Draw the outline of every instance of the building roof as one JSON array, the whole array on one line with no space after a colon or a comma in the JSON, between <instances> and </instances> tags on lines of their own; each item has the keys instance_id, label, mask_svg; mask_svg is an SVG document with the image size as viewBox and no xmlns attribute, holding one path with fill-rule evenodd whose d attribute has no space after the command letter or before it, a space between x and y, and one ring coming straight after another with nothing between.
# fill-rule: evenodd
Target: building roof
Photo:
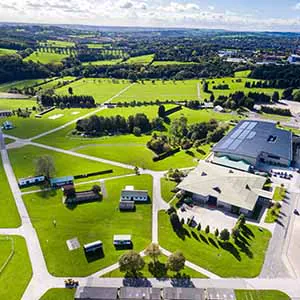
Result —
<instances>
[{"instance_id":1,"label":"building roof","mask_svg":"<svg viewBox=\"0 0 300 300\"><path fill-rule=\"evenodd\" d=\"M230 160L227 156L223 156L219 157L215 156L213 158L213 162L219 165L220 165L235 169L248 172L250 168L250 165L246 162L244 160L236 161Z\"/></svg>"},{"instance_id":2,"label":"building roof","mask_svg":"<svg viewBox=\"0 0 300 300\"><path fill-rule=\"evenodd\" d=\"M123 200L119 202L119 208L123 210L133 210L135 207L135 201L130 201L132 200L126 201L128 200Z\"/></svg>"},{"instance_id":3,"label":"building roof","mask_svg":"<svg viewBox=\"0 0 300 300\"><path fill-rule=\"evenodd\" d=\"M242 121L213 147L213 152L220 152L230 154L241 155L256 159L262 152L275 155L290 161L292 160L292 133L289 131L277 128L275 123L270 122L247 120Z\"/></svg>"},{"instance_id":4,"label":"building roof","mask_svg":"<svg viewBox=\"0 0 300 300\"><path fill-rule=\"evenodd\" d=\"M163 299L168 300L205 300L205 294L203 289L187 288L175 288L172 287L168 288L164 288L163 291Z\"/></svg>"},{"instance_id":5,"label":"building roof","mask_svg":"<svg viewBox=\"0 0 300 300\"><path fill-rule=\"evenodd\" d=\"M80 285L77 289L75 296L75 299L92 300L116 300L117 298L118 290L117 288L97 287L80 287Z\"/></svg>"},{"instance_id":6,"label":"building roof","mask_svg":"<svg viewBox=\"0 0 300 300\"><path fill-rule=\"evenodd\" d=\"M124 241L124 240L126 241L131 240L131 235L114 235L113 238L114 241Z\"/></svg>"},{"instance_id":7,"label":"building roof","mask_svg":"<svg viewBox=\"0 0 300 300\"><path fill-rule=\"evenodd\" d=\"M64 177L54 178L50 179L50 183L53 184L72 181L74 180L74 177L72 176L66 176Z\"/></svg>"},{"instance_id":8,"label":"building roof","mask_svg":"<svg viewBox=\"0 0 300 300\"><path fill-rule=\"evenodd\" d=\"M214 164L203 161L200 161L196 169L190 172L188 176L178 185L179 189L204 196L212 196L217 197L219 201L242 208L249 210L253 210L264 184L266 180L264 177L245 172L234 170Z\"/></svg>"},{"instance_id":9,"label":"building roof","mask_svg":"<svg viewBox=\"0 0 300 300\"><path fill-rule=\"evenodd\" d=\"M140 288L132 287L121 287L120 290L119 299L122 300L132 299L141 300L145 299L146 300L160 300L161 298L161 292L159 288L154 288L138 287Z\"/></svg>"}]
</instances>

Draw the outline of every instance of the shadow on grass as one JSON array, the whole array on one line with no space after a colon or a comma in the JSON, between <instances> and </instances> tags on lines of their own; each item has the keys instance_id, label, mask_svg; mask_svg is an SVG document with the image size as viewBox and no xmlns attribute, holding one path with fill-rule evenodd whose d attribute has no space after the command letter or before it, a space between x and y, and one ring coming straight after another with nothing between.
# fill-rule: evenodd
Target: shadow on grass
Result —
<instances>
[{"instance_id":1,"label":"shadow on grass","mask_svg":"<svg viewBox=\"0 0 300 300\"><path fill-rule=\"evenodd\" d=\"M166 264L162 263L158 261L154 263L152 262L151 261L148 265L148 270L153 276L154 277L158 279L162 279L167 278L167 274L168 268L167 270Z\"/></svg>"},{"instance_id":2,"label":"shadow on grass","mask_svg":"<svg viewBox=\"0 0 300 300\"><path fill-rule=\"evenodd\" d=\"M211 244L215 247L219 249L219 247L215 240L211 237L208 238L208 239L210 243Z\"/></svg>"},{"instance_id":3,"label":"shadow on grass","mask_svg":"<svg viewBox=\"0 0 300 300\"><path fill-rule=\"evenodd\" d=\"M220 241L218 242L220 246L223 250L230 252L238 261L241 261L241 259L240 255L238 251L231 242L223 242Z\"/></svg>"},{"instance_id":4,"label":"shadow on grass","mask_svg":"<svg viewBox=\"0 0 300 300\"><path fill-rule=\"evenodd\" d=\"M182 227L178 229L173 228L173 229L176 234L180 239L185 240L186 236L189 238L191 238L191 234L190 233L186 228Z\"/></svg>"},{"instance_id":5,"label":"shadow on grass","mask_svg":"<svg viewBox=\"0 0 300 300\"><path fill-rule=\"evenodd\" d=\"M253 253L248 246L239 239L236 239L235 242L235 244L239 247L241 252L245 253L248 257L252 259L253 257Z\"/></svg>"},{"instance_id":6,"label":"shadow on grass","mask_svg":"<svg viewBox=\"0 0 300 300\"><path fill-rule=\"evenodd\" d=\"M41 197L47 199L53 197L57 195L57 190L55 189L50 189L50 190L45 187L46 188L42 189L40 193Z\"/></svg>"},{"instance_id":7,"label":"shadow on grass","mask_svg":"<svg viewBox=\"0 0 300 300\"><path fill-rule=\"evenodd\" d=\"M190 276L184 273L178 273L172 277L171 280L171 285L174 287L178 287L191 288L195 287L195 286L191 280Z\"/></svg>"},{"instance_id":8,"label":"shadow on grass","mask_svg":"<svg viewBox=\"0 0 300 300\"><path fill-rule=\"evenodd\" d=\"M200 233L200 235L199 233L200 238L204 243L209 244L207 239L204 235Z\"/></svg>"},{"instance_id":9,"label":"shadow on grass","mask_svg":"<svg viewBox=\"0 0 300 300\"><path fill-rule=\"evenodd\" d=\"M146 279L140 271L139 273L137 273L135 277L131 274L126 273L125 276L125 278L123 280L123 285L126 287L151 287L152 285L150 281L147 278Z\"/></svg>"},{"instance_id":10,"label":"shadow on grass","mask_svg":"<svg viewBox=\"0 0 300 300\"><path fill-rule=\"evenodd\" d=\"M105 255L104 254L103 249L99 249L99 250L91 252L85 253L86 258L88 263L90 263L100 259L104 258Z\"/></svg>"},{"instance_id":11,"label":"shadow on grass","mask_svg":"<svg viewBox=\"0 0 300 300\"><path fill-rule=\"evenodd\" d=\"M193 231L191 233L194 239L200 242L200 240L197 234Z\"/></svg>"},{"instance_id":12,"label":"shadow on grass","mask_svg":"<svg viewBox=\"0 0 300 300\"><path fill-rule=\"evenodd\" d=\"M244 225L244 226L241 227L241 231L242 233L247 239L251 239L255 237L255 236L251 229L248 227Z\"/></svg>"}]
</instances>

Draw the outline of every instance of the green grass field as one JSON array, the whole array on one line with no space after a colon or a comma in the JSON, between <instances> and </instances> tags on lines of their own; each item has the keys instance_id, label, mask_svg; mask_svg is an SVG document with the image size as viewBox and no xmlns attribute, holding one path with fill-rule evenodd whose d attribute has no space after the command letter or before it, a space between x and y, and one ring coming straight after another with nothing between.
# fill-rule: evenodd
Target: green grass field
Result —
<instances>
[{"instance_id":1,"label":"green grass field","mask_svg":"<svg viewBox=\"0 0 300 300\"><path fill-rule=\"evenodd\" d=\"M271 95L275 92L273 91L278 91L281 96L283 90L279 89L265 88L245 88L245 82L257 82L258 80L251 79L247 78L239 78L239 79L231 77L225 77L223 78L218 78L207 80L209 90L213 92L215 98L219 97L221 95L229 96L231 94L238 91L243 91L246 95L250 92L258 92L267 94ZM229 89L227 90L213 89L214 84L216 86L220 84L227 84L229 85ZM202 85L201 88L201 93L202 99L209 99L211 94L209 93L205 93L202 88ZM237 82L235 81L239 80L242 82Z\"/></svg>"},{"instance_id":2,"label":"green grass field","mask_svg":"<svg viewBox=\"0 0 300 300\"><path fill-rule=\"evenodd\" d=\"M64 54L52 53L44 52L40 52L36 51L24 59L24 61L32 61L38 63L38 62L42 64L61 64L61 62L63 59L68 57L68 55Z\"/></svg>"},{"instance_id":3,"label":"green grass field","mask_svg":"<svg viewBox=\"0 0 300 300\"><path fill-rule=\"evenodd\" d=\"M75 43L73 42L57 40L48 40L45 42L40 42L39 45L43 47L45 46L48 47L54 47L63 48L74 47L75 45Z\"/></svg>"},{"instance_id":4,"label":"green grass field","mask_svg":"<svg viewBox=\"0 0 300 300\"><path fill-rule=\"evenodd\" d=\"M190 62L174 61L153 61L152 64L154 66L158 66L175 65L187 65L198 64L194 62Z\"/></svg>"},{"instance_id":5,"label":"green grass field","mask_svg":"<svg viewBox=\"0 0 300 300\"><path fill-rule=\"evenodd\" d=\"M109 44L94 43L90 43L92 44L87 44L88 48L93 49L100 49L106 47L104 46L109 46Z\"/></svg>"},{"instance_id":6,"label":"green grass field","mask_svg":"<svg viewBox=\"0 0 300 300\"><path fill-rule=\"evenodd\" d=\"M128 169L117 167L99 162L92 161L87 159L77 157L70 155L49 150L33 146L28 145L21 148L17 148L9 150L9 156L17 178L21 178L35 175L35 162L37 158L43 155L49 155L53 158L56 169L55 176L58 177L72 175L76 175L83 174L100 171L111 169L113 170L113 174L100 175L87 178L75 180L78 182L97 179L98 178L102 178L111 177L133 173L133 171Z\"/></svg>"},{"instance_id":7,"label":"green grass field","mask_svg":"<svg viewBox=\"0 0 300 300\"><path fill-rule=\"evenodd\" d=\"M24 200L34 226L36 228L49 272L56 276L86 276L95 272L118 261L119 256L124 253L124 250L120 251L115 250L113 244L113 234L131 234L135 251L142 251L151 241L151 203L143 204L137 204L135 212L121 213L118 208L121 190L127 185L134 185L136 189L147 189L151 200L152 196L152 178L148 175L138 176L106 181L105 183L107 194L103 201L79 205L72 209L66 208L62 202L62 193L60 190L50 193L37 193L24 196ZM87 259L82 248L83 244L95 241L100 239L103 243L104 257L90 262ZM77 237L81 245L79 249L68 251L66 240ZM56 221L56 227L52 226L54 218ZM86 188L91 188L92 185L87 185Z\"/></svg>"},{"instance_id":8,"label":"green grass field","mask_svg":"<svg viewBox=\"0 0 300 300\"><path fill-rule=\"evenodd\" d=\"M62 288L52 288L54 289L50 289L39 299L42 300L74 300L74 298L76 290L72 289Z\"/></svg>"},{"instance_id":9,"label":"green grass field","mask_svg":"<svg viewBox=\"0 0 300 300\"><path fill-rule=\"evenodd\" d=\"M33 106L37 106L36 100L26 99L8 99L0 98L0 110L17 110L18 108L25 109L27 108L32 109ZM2 123L4 119L1 119L1 125Z\"/></svg>"},{"instance_id":10,"label":"green grass field","mask_svg":"<svg viewBox=\"0 0 300 300\"><path fill-rule=\"evenodd\" d=\"M276 201L282 201L284 198L286 194L286 189L282 187L276 187L273 195L273 200Z\"/></svg>"},{"instance_id":11,"label":"green grass field","mask_svg":"<svg viewBox=\"0 0 300 300\"><path fill-rule=\"evenodd\" d=\"M280 291L274 290L235 290L236 300L289 300L290 298L289 296L284 293Z\"/></svg>"},{"instance_id":12,"label":"green grass field","mask_svg":"<svg viewBox=\"0 0 300 300\"><path fill-rule=\"evenodd\" d=\"M167 278L175 278L176 273L169 270L167 270L166 265L167 261L167 257L163 255L161 255L158 260L159 262L159 266L156 274L152 269L151 271L152 260L148 257L144 257L145 264L144 268L140 271L139 276L142 278L163 278L164 280ZM185 267L179 274L182 276L190 278L207 278L205 275L191 269L187 267ZM116 277L123 277L127 274L123 272L122 272L118 269L108 273L101 277L107 277L111 278Z\"/></svg>"},{"instance_id":13,"label":"green grass field","mask_svg":"<svg viewBox=\"0 0 300 300\"><path fill-rule=\"evenodd\" d=\"M39 89L54 89L58 86L57 85L63 82L68 82L75 79L75 77L69 76L65 76L67 77L58 78L50 82L44 84L36 88Z\"/></svg>"},{"instance_id":14,"label":"green grass field","mask_svg":"<svg viewBox=\"0 0 300 300\"><path fill-rule=\"evenodd\" d=\"M10 49L0 48L0 56L12 55L16 54L17 51L12 49Z\"/></svg>"},{"instance_id":15,"label":"green grass field","mask_svg":"<svg viewBox=\"0 0 300 300\"><path fill-rule=\"evenodd\" d=\"M4 140L6 145L10 144L11 143L15 142L15 140L10 138L5 137Z\"/></svg>"},{"instance_id":16,"label":"green grass field","mask_svg":"<svg viewBox=\"0 0 300 300\"><path fill-rule=\"evenodd\" d=\"M102 103L106 101L130 85L130 83L126 80L117 80L98 78L84 78L69 85L56 90L57 95L68 95L68 87L72 87L74 95L89 95L94 97L97 103Z\"/></svg>"},{"instance_id":17,"label":"green grass field","mask_svg":"<svg viewBox=\"0 0 300 300\"><path fill-rule=\"evenodd\" d=\"M0 227L5 228L20 227L21 223L20 217L11 191L3 166L1 156L0 158L0 189L1 193L0 200ZM1 280L1 276L0 274L0 278Z\"/></svg>"},{"instance_id":18,"label":"green grass field","mask_svg":"<svg viewBox=\"0 0 300 300\"><path fill-rule=\"evenodd\" d=\"M9 236L13 239L14 247L14 254L12 258L6 267L3 271L0 276L0 299L18 300L21 299L24 292L32 276L32 271L29 257L25 241L22 237L18 236ZM7 259L11 251L11 241L6 240L6 236L0 236L0 262L2 267L3 262Z\"/></svg>"},{"instance_id":19,"label":"green grass field","mask_svg":"<svg viewBox=\"0 0 300 300\"><path fill-rule=\"evenodd\" d=\"M2 119L3 122L7 120L11 121L15 128L3 132L17 137L24 138L29 138L52 129L60 126L64 124L88 113L92 111L92 109L79 109L56 109L42 116L42 118L35 118L36 113L32 112L31 116L29 118L25 118L14 116ZM23 104L28 103L26 99ZM35 105L31 101L32 106L30 108ZM23 101L22 99L17 101ZM15 101L14 99L10 101Z\"/></svg>"},{"instance_id":20,"label":"green grass field","mask_svg":"<svg viewBox=\"0 0 300 300\"><path fill-rule=\"evenodd\" d=\"M166 178L161 178L161 191L162 197L167 203L170 202L175 195L176 194L171 191L176 187L177 183L174 181L169 180Z\"/></svg>"},{"instance_id":21,"label":"green grass field","mask_svg":"<svg viewBox=\"0 0 300 300\"><path fill-rule=\"evenodd\" d=\"M251 70L246 70L244 71L238 71L234 73L235 78L246 78L251 74Z\"/></svg>"},{"instance_id":22,"label":"green grass field","mask_svg":"<svg viewBox=\"0 0 300 300\"><path fill-rule=\"evenodd\" d=\"M82 63L83 66L87 66L89 65L96 66L111 65L115 65L121 63L122 59L113 59L111 60L107 60L95 61Z\"/></svg>"},{"instance_id":23,"label":"green grass field","mask_svg":"<svg viewBox=\"0 0 300 300\"><path fill-rule=\"evenodd\" d=\"M6 92L10 90L11 89L17 88L18 89L22 89L24 88L33 86L33 85L41 83L46 81L48 79L27 79L29 80L24 80L11 82L7 83L0 84L0 92Z\"/></svg>"},{"instance_id":24,"label":"green grass field","mask_svg":"<svg viewBox=\"0 0 300 300\"><path fill-rule=\"evenodd\" d=\"M260 231L257 226L247 225L247 232L243 232L242 237L244 242L240 241L241 246L237 246L232 240L226 244L218 242L213 234L207 234L203 232L199 233L196 229L191 229L185 225L186 233L182 239L173 231L168 215L163 211L159 211L159 242L162 247L172 252L178 250L182 251L185 255L186 259L222 277L254 277L258 276L262 267L266 250L272 234L266 230Z\"/></svg>"},{"instance_id":25,"label":"green grass field","mask_svg":"<svg viewBox=\"0 0 300 300\"><path fill-rule=\"evenodd\" d=\"M167 81L163 82L159 80L155 80L154 84L150 81L144 81L144 84L140 82L137 83L124 93L115 99L114 98L114 102L130 102L135 100L138 101L154 101L158 99L161 100L198 100L198 93L197 84L199 83L201 88L201 84L197 80L175 81Z\"/></svg>"},{"instance_id":26,"label":"green grass field","mask_svg":"<svg viewBox=\"0 0 300 300\"><path fill-rule=\"evenodd\" d=\"M145 55L134 57L129 58L128 60L123 63L127 64L131 64L146 65L150 64L153 60L154 58L154 54L149 54L151 55Z\"/></svg>"}]
</instances>

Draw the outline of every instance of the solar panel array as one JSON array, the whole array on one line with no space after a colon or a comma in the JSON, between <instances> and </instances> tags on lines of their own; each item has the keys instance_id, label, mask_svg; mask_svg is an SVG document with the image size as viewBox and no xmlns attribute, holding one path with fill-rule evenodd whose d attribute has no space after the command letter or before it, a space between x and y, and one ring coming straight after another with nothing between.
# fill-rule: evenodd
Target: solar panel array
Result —
<instances>
[{"instance_id":1,"label":"solar panel array","mask_svg":"<svg viewBox=\"0 0 300 300\"><path fill-rule=\"evenodd\" d=\"M257 124L257 122L250 122L246 121L241 124L231 135L230 133L221 145L220 144L220 149L236 150L242 142L246 139L253 139L256 134L255 130L254 132L253 130Z\"/></svg>"}]
</instances>

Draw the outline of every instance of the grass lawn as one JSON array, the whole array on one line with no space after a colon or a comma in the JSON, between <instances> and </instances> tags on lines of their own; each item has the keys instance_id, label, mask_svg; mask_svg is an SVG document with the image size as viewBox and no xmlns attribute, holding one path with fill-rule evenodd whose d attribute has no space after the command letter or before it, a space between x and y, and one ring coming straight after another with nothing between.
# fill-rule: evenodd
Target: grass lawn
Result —
<instances>
[{"instance_id":1,"label":"grass lawn","mask_svg":"<svg viewBox=\"0 0 300 300\"><path fill-rule=\"evenodd\" d=\"M10 138L5 137L4 140L6 145L10 144L11 143L15 142L15 140Z\"/></svg>"},{"instance_id":2,"label":"grass lawn","mask_svg":"<svg viewBox=\"0 0 300 300\"><path fill-rule=\"evenodd\" d=\"M235 290L236 300L289 300L290 298L288 295L280 291L276 290Z\"/></svg>"},{"instance_id":3,"label":"grass lawn","mask_svg":"<svg viewBox=\"0 0 300 300\"><path fill-rule=\"evenodd\" d=\"M87 44L88 48L91 49L100 49L105 47L105 45L110 45L108 44L94 43L90 43L92 44Z\"/></svg>"},{"instance_id":4,"label":"grass lawn","mask_svg":"<svg viewBox=\"0 0 300 300\"><path fill-rule=\"evenodd\" d=\"M92 109L71 108L73 109L56 109L48 113L43 115L42 118L34 118L37 113L33 112L29 118L25 118L14 116L2 119L3 122L7 120L12 121L14 128L4 132L17 137L24 138L29 138L60 126L66 123L86 114L92 111ZM24 106L27 102L27 106L30 102L31 107L37 104L33 101L19 100L19 105L20 101L24 101ZM14 100L10 100L12 104Z\"/></svg>"},{"instance_id":5,"label":"grass lawn","mask_svg":"<svg viewBox=\"0 0 300 300\"><path fill-rule=\"evenodd\" d=\"M94 97L97 103L102 103L106 101L130 85L129 81L125 80L117 80L98 78L84 78L66 86L56 90L57 95L68 95L68 91L69 87L72 87L74 95L89 95Z\"/></svg>"},{"instance_id":6,"label":"grass lawn","mask_svg":"<svg viewBox=\"0 0 300 300\"><path fill-rule=\"evenodd\" d=\"M194 62L190 62L174 61L156 61L152 62L153 67L154 66L169 65L185 65L198 64Z\"/></svg>"},{"instance_id":7,"label":"grass lawn","mask_svg":"<svg viewBox=\"0 0 300 300\"><path fill-rule=\"evenodd\" d=\"M234 73L234 77L237 78L246 78L251 74L251 70L246 70L242 71L238 71Z\"/></svg>"},{"instance_id":8,"label":"grass lawn","mask_svg":"<svg viewBox=\"0 0 300 300\"><path fill-rule=\"evenodd\" d=\"M151 241L151 203L143 204L137 204L135 212L121 213L118 208L121 190L127 185L134 185L136 189L147 189L151 200L152 198L152 177L148 175L138 176L106 181L105 183L107 194L102 201L79 205L72 209L66 208L62 202L62 192L59 190L53 192L32 194L24 196L24 200L33 224L37 231L43 252L45 257L49 272L56 276L86 276L93 273L118 261L118 258L125 252L115 250L113 243L113 234L131 234L135 251L142 251ZM92 242L100 239L103 243L104 257L92 261L88 261L82 248L84 244ZM77 237L81 245L79 249L68 251L66 240ZM52 226L54 218L57 223L56 227ZM88 189L93 185L87 185Z\"/></svg>"},{"instance_id":9,"label":"grass lawn","mask_svg":"<svg viewBox=\"0 0 300 300\"><path fill-rule=\"evenodd\" d=\"M13 88L22 89L26 87L30 87L37 84L47 81L47 79L30 79L26 80L16 81L0 84L0 92L6 92Z\"/></svg>"},{"instance_id":10,"label":"grass lawn","mask_svg":"<svg viewBox=\"0 0 300 300\"><path fill-rule=\"evenodd\" d=\"M36 100L26 99L8 99L0 98L0 109L3 110L16 110L19 108L23 109L27 108L31 109L33 106L37 106ZM1 124L4 119L1 118Z\"/></svg>"},{"instance_id":11,"label":"grass lawn","mask_svg":"<svg viewBox=\"0 0 300 300\"><path fill-rule=\"evenodd\" d=\"M229 243L224 243L217 241L213 234L207 234L201 231L201 236L196 229L191 229L185 225L185 236L179 237L173 230L168 215L163 211L159 211L159 242L162 247L172 252L179 250L183 252L187 260L192 262L222 277L254 277L258 276L261 270L264 260L265 253L267 249L268 243L271 237L271 233L264 229L260 231L259 227L251 225L246 226L247 230L242 233L237 246L231 239Z\"/></svg>"},{"instance_id":12,"label":"grass lawn","mask_svg":"<svg viewBox=\"0 0 300 300\"><path fill-rule=\"evenodd\" d=\"M50 82L49 82L37 87L37 89L44 89L42 90L49 89L55 89L57 86L58 85L63 82L68 82L75 79L75 77L71 76L65 76L67 77L58 78Z\"/></svg>"},{"instance_id":13,"label":"grass lawn","mask_svg":"<svg viewBox=\"0 0 300 300\"><path fill-rule=\"evenodd\" d=\"M279 89L265 88L245 88L245 83L248 82L256 82L260 80L258 80L247 78L237 78L239 79L232 77L225 77L223 78L216 78L208 80L205 80L207 81L209 90L212 91L215 97L216 98L221 95L229 96L231 94L237 91L243 91L246 95L250 92L256 92L263 93L271 95L275 92L273 91L278 91L281 96L283 90ZM228 84L230 88L226 90L214 89L213 88L214 84L216 86L220 84ZM201 93L202 99L209 99L211 94L207 93L204 92L201 85ZM238 83L237 80L241 80Z\"/></svg>"},{"instance_id":14,"label":"grass lawn","mask_svg":"<svg viewBox=\"0 0 300 300\"><path fill-rule=\"evenodd\" d=\"M161 178L161 190L162 198L168 203L175 195L176 194L171 191L176 187L177 183L174 181L169 180L166 178Z\"/></svg>"},{"instance_id":15,"label":"grass lawn","mask_svg":"<svg viewBox=\"0 0 300 300\"><path fill-rule=\"evenodd\" d=\"M75 293L76 291L75 289L59 288L51 288L53 289L49 289L40 299L41 300L74 300Z\"/></svg>"},{"instance_id":16,"label":"grass lawn","mask_svg":"<svg viewBox=\"0 0 300 300\"><path fill-rule=\"evenodd\" d=\"M42 64L61 64L61 62L63 59L68 57L70 55L64 54L52 53L36 51L30 55L25 58L24 61L29 61L38 62Z\"/></svg>"},{"instance_id":17,"label":"grass lawn","mask_svg":"<svg viewBox=\"0 0 300 300\"><path fill-rule=\"evenodd\" d=\"M57 177L72 175L76 175L83 174L105 170L112 169L114 173L110 174L100 175L82 179L77 179L77 182L92 180L98 178L104 178L133 173L133 170L125 169L102 163L93 161L87 159L81 158L66 154L45 149L29 145L21 148L17 148L9 150L9 156L17 178L21 178L35 175L35 162L37 158L43 155L48 155L53 158L56 170L55 175Z\"/></svg>"},{"instance_id":18,"label":"grass lawn","mask_svg":"<svg viewBox=\"0 0 300 300\"><path fill-rule=\"evenodd\" d=\"M269 114L263 113L259 115L261 116L261 117L265 119L270 119L275 121L279 121L280 123L280 121L287 122L292 118L287 116L282 116L274 114Z\"/></svg>"},{"instance_id":19,"label":"grass lawn","mask_svg":"<svg viewBox=\"0 0 300 300\"><path fill-rule=\"evenodd\" d=\"M114 98L114 102L130 102L135 100L138 101L154 101L158 99L161 100L195 100L199 99L197 85L200 81L196 80L176 81L167 81L155 80L155 82L149 81L139 82L137 83L124 93L115 99Z\"/></svg>"},{"instance_id":20,"label":"grass lawn","mask_svg":"<svg viewBox=\"0 0 300 300\"><path fill-rule=\"evenodd\" d=\"M20 217L9 185L3 166L1 156L0 154L0 189L1 193L0 200L0 227L5 228L20 227L21 223ZM1 274L0 277L1 279Z\"/></svg>"},{"instance_id":21,"label":"grass lawn","mask_svg":"<svg viewBox=\"0 0 300 300\"><path fill-rule=\"evenodd\" d=\"M0 299L18 300L21 299L24 292L32 276L32 272L31 265L27 249L25 240L19 236L9 236L13 239L14 247L14 254L12 258L6 267L3 271L0 276ZM11 241L6 239L6 236L0 236L0 262L2 267L3 262L7 259L11 251Z\"/></svg>"},{"instance_id":22,"label":"grass lawn","mask_svg":"<svg viewBox=\"0 0 300 300\"><path fill-rule=\"evenodd\" d=\"M154 54L149 54L151 55L145 55L133 57L129 58L128 60L123 63L127 64L137 64L146 65L150 64L153 60L154 58Z\"/></svg>"},{"instance_id":23,"label":"grass lawn","mask_svg":"<svg viewBox=\"0 0 300 300\"><path fill-rule=\"evenodd\" d=\"M17 54L16 53L17 51L12 49L0 48L0 56L11 55Z\"/></svg>"},{"instance_id":24,"label":"grass lawn","mask_svg":"<svg viewBox=\"0 0 300 300\"><path fill-rule=\"evenodd\" d=\"M143 269L141 271L139 275L142 278L175 278L176 274L176 273L169 270L167 270L166 266L167 260L167 256L161 255L158 260L157 267L158 265L157 270L153 271L153 263L150 257L144 257L145 265ZM180 273L181 277L196 278L207 278L205 275L191 269L187 267L185 267ZM122 272L118 269L115 270L104 275L101 277L124 277L128 278L128 276L131 276L123 272Z\"/></svg>"},{"instance_id":25,"label":"grass lawn","mask_svg":"<svg viewBox=\"0 0 300 300\"><path fill-rule=\"evenodd\" d=\"M284 198L286 193L286 189L283 187L276 187L274 192L273 199L275 201L282 201Z\"/></svg>"},{"instance_id":26,"label":"grass lawn","mask_svg":"<svg viewBox=\"0 0 300 300\"><path fill-rule=\"evenodd\" d=\"M75 45L75 43L73 42L57 40L47 40L47 42L39 42L40 46L55 47L65 48L70 47L74 47Z\"/></svg>"},{"instance_id":27,"label":"grass lawn","mask_svg":"<svg viewBox=\"0 0 300 300\"><path fill-rule=\"evenodd\" d=\"M82 63L83 66L93 65L94 66L111 65L113 65L121 63L122 59L113 59L111 60L104 60L88 62Z\"/></svg>"}]
</instances>

